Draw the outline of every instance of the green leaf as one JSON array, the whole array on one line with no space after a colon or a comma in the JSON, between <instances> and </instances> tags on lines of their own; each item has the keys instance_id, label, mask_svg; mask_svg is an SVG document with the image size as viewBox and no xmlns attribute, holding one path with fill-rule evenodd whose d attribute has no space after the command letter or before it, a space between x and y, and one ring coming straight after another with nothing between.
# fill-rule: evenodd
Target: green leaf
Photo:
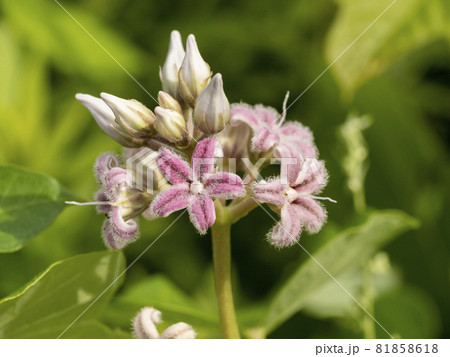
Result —
<instances>
[{"instance_id":1,"label":"green leaf","mask_svg":"<svg viewBox=\"0 0 450 357\"><path fill-rule=\"evenodd\" d=\"M19 249L31 238L35 236L50 225L65 206L64 201L71 197L68 192L53 179L43 175L26 171L17 167L0 166L0 252L11 252Z\"/></svg>"},{"instance_id":2,"label":"green leaf","mask_svg":"<svg viewBox=\"0 0 450 357\"><path fill-rule=\"evenodd\" d=\"M438 338L441 325L440 313L434 301L424 292L416 288L408 287L404 287L383 296L376 300L375 305L375 313L377 318L389 332L401 338L413 339ZM383 336L383 332L379 326L377 326L377 336Z\"/></svg>"},{"instance_id":3,"label":"green leaf","mask_svg":"<svg viewBox=\"0 0 450 357\"><path fill-rule=\"evenodd\" d=\"M63 336L66 339L128 339L132 338L131 333L122 331L118 329L114 330L111 329L107 326L96 320L90 320L86 321L83 321L71 327Z\"/></svg>"},{"instance_id":4,"label":"green leaf","mask_svg":"<svg viewBox=\"0 0 450 357\"><path fill-rule=\"evenodd\" d=\"M330 277L324 269L334 277L339 275L352 266L360 264L372 256L380 247L388 242L393 238L406 230L417 226L417 221L400 211L387 210L372 213L366 222L360 226L349 228L341 233L314 254L315 260L309 259L299 267L275 296L267 315L264 324L267 334L304 307L310 297L329 283ZM325 268L322 268L319 263Z\"/></svg>"},{"instance_id":5,"label":"green leaf","mask_svg":"<svg viewBox=\"0 0 450 357\"><path fill-rule=\"evenodd\" d=\"M165 277L161 275L154 275L128 287L112 301L105 314L104 319L107 323L125 328L130 325L130 320L142 307L151 306L156 308L161 311L163 323L157 328L162 332L164 328L171 324L176 323L181 321L192 325L199 334L199 338L212 337L220 337L220 332L218 322L217 314L205 309L188 295L182 291L169 280Z\"/></svg>"},{"instance_id":6,"label":"green leaf","mask_svg":"<svg viewBox=\"0 0 450 357\"><path fill-rule=\"evenodd\" d=\"M450 39L450 7L447 0L418 0L398 1L393 4L393 0L366 1L338 0L339 10L335 21L329 33L326 43L326 55L330 64L338 58L332 67L342 87L350 92L369 78L383 71L398 58L412 50L438 38L445 38ZM339 57L345 49L375 20L376 21L346 53ZM385 9L387 11L381 15Z\"/></svg>"},{"instance_id":7,"label":"green leaf","mask_svg":"<svg viewBox=\"0 0 450 357\"><path fill-rule=\"evenodd\" d=\"M109 251L79 255L60 262L55 263L18 293L4 299L0 300L0 338L57 338L79 317L73 326L76 327L78 323L92 318L100 312L120 285L122 280L120 275L123 271L125 262L122 252L118 251ZM92 303L91 307L83 314L84 310Z\"/></svg>"}]
</instances>

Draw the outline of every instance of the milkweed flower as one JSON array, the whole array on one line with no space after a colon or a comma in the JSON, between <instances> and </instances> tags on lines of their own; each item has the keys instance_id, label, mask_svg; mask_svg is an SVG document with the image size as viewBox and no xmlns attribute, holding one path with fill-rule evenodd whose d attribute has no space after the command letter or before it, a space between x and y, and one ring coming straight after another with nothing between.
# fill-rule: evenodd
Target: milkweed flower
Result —
<instances>
[{"instance_id":1,"label":"milkweed flower","mask_svg":"<svg viewBox=\"0 0 450 357\"><path fill-rule=\"evenodd\" d=\"M189 325L183 322L176 323L170 326L159 335L156 325L162 322L161 317L161 312L153 307L143 307L138 313L133 320L133 331L136 337L140 339L195 339L196 335L197 335L194 329Z\"/></svg>"},{"instance_id":2,"label":"milkweed flower","mask_svg":"<svg viewBox=\"0 0 450 357\"><path fill-rule=\"evenodd\" d=\"M214 172L214 157L222 150L214 139L210 138L199 141L192 155L191 165L172 151L167 149L162 149L158 155L157 164L161 172L173 186L163 191L155 197L150 206L151 211L158 216L165 217L175 211L187 208L192 223L201 234L205 234L208 228L214 224L216 216L213 198L220 198L231 199L239 197L245 194L244 186L241 178L233 173L223 172Z\"/></svg>"},{"instance_id":3,"label":"milkweed flower","mask_svg":"<svg viewBox=\"0 0 450 357\"><path fill-rule=\"evenodd\" d=\"M327 216L325 208L317 201L322 199L333 200L317 196L326 184L328 179L328 175L322 161L312 160L312 164L302 165L302 169L298 171L295 179L285 182L279 177L253 184L253 196L256 201L263 203L268 203L281 210L281 219L268 234L268 238L271 243L279 247L289 246L296 243L302 228L311 233L315 233L320 230L326 219Z\"/></svg>"},{"instance_id":4,"label":"milkweed flower","mask_svg":"<svg viewBox=\"0 0 450 357\"><path fill-rule=\"evenodd\" d=\"M138 223L136 218L148 208L152 196L146 192L131 187L128 182L127 171L119 166L119 161L118 156L108 153L102 155L98 158L94 167L97 178L101 185L101 189L96 194L96 198L97 209L99 213L104 213L108 216L103 225L103 238L106 245L111 248L116 249L120 249L137 239L139 232Z\"/></svg>"}]
</instances>

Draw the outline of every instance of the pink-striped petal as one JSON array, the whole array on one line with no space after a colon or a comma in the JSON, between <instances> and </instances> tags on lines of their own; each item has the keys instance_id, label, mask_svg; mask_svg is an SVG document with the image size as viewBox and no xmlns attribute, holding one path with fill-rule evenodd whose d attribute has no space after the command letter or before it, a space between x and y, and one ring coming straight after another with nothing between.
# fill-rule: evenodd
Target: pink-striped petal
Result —
<instances>
[{"instance_id":1,"label":"pink-striped petal","mask_svg":"<svg viewBox=\"0 0 450 357\"><path fill-rule=\"evenodd\" d=\"M167 216L173 212L186 208L189 204L190 201L189 184L185 183L176 185L160 193L155 197L150 206L150 209L153 214L163 217Z\"/></svg>"},{"instance_id":2,"label":"pink-striped petal","mask_svg":"<svg viewBox=\"0 0 450 357\"><path fill-rule=\"evenodd\" d=\"M241 178L235 174L230 173L226 172L220 172L212 174L206 176L203 181L207 194L212 197L217 197L221 198L230 199L236 198L245 195L245 191L243 182Z\"/></svg>"},{"instance_id":3,"label":"pink-striped petal","mask_svg":"<svg viewBox=\"0 0 450 357\"><path fill-rule=\"evenodd\" d=\"M328 174L325 168L323 161L320 161L313 159L309 160L305 160L302 165L300 172L295 182L292 186L298 193L305 195L310 194L314 194L319 193L326 184L328 180Z\"/></svg>"},{"instance_id":4,"label":"pink-striped petal","mask_svg":"<svg viewBox=\"0 0 450 357\"><path fill-rule=\"evenodd\" d=\"M95 174L100 183L104 183L105 182L106 174L113 168L119 166L119 161L118 156L112 153L104 153L99 156L96 160L94 167Z\"/></svg>"},{"instance_id":5,"label":"pink-striped petal","mask_svg":"<svg viewBox=\"0 0 450 357\"><path fill-rule=\"evenodd\" d=\"M298 207L299 207L302 222L306 230L311 233L317 233L322 227L327 217L326 211L322 205L312 198L308 197L299 197L292 203Z\"/></svg>"},{"instance_id":6,"label":"pink-striped petal","mask_svg":"<svg viewBox=\"0 0 450 357\"><path fill-rule=\"evenodd\" d=\"M191 222L199 232L201 234L205 234L209 227L211 227L214 223L216 218L215 213L214 203L211 198L206 195L201 194L197 195L191 195L191 201L189 205L188 210Z\"/></svg>"},{"instance_id":7,"label":"pink-striped petal","mask_svg":"<svg viewBox=\"0 0 450 357\"><path fill-rule=\"evenodd\" d=\"M135 218L129 219L125 221L122 216L121 211L121 207L113 207L110 214L111 227L114 234L120 239L124 240L128 242L134 241L137 237L139 233L139 229L137 221Z\"/></svg>"},{"instance_id":8,"label":"pink-striped petal","mask_svg":"<svg viewBox=\"0 0 450 357\"><path fill-rule=\"evenodd\" d=\"M253 184L252 188L253 192L253 198L257 201L263 203L270 203L275 205L280 206L284 205L286 201L286 197L284 194L285 189L289 186L286 184L282 184L279 178L266 181L261 181L257 183Z\"/></svg>"},{"instance_id":9,"label":"pink-striped petal","mask_svg":"<svg viewBox=\"0 0 450 357\"><path fill-rule=\"evenodd\" d=\"M202 179L203 175L212 172L214 165L214 156L218 143L213 138L207 138L209 139L204 139L198 142L196 146L192 155L192 161L193 181L200 180Z\"/></svg>"},{"instance_id":10,"label":"pink-striped petal","mask_svg":"<svg viewBox=\"0 0 450 357\"><path fill-rule=\"evenodd\" d=\"M168 181L174 185L189 182L191 174L190 168L188 163L180 157L171 151L167 149L162 149L159 154L157 160L157 164L161 172Z\"/></svg>"},{"instance_id":11,"label":"pink-striped petal","mask_svg":"<svg viewBox=\"0 0 450 357\"><path fill-rule=\"evenodd\" d=\"M267 127L263 127L256 130L252 139L252 150L258 152L265 152L269 150L273 147L275 143L279 142L280 138L276 132Z\"/></svg>"},{"instance_id":12,"label":"pink-striped petal","mask_svg":"<svg viewBox=\"0 0 450 357\"><path fill-rule=\"evenodd\" d=\"M312 133L310 129L300 123L289 121L291 122L287 122L280 128L280 132L285 138L294 139L294 138L300 140L307 142L312 143L314 142L314 138Z\"/></svg>"},{"instance_id":13,"label":"pink-striped petal","mask_svg":"<svg viewBox=\"0 0 450 357\"><path fill-rule=\"evenodd\" d=\"M279 247L283 247L290 246L296 243L301 230L301 225L300 212L299 208L295 205L289 204L285 204L281 210L281 221L277 223L271 231L269 239L271 243Z\"/></svg>"},{"instance_id":14,"label":"pink-striped petal","mask_svg":"<svg viewBox=\"0 0 450 357\"><path fill-rule=\"evenodd\" d=\"M125 247L128 243L128 242L119 238L114 232L112 228L112 224L110 219L106 219L103 225L102 232L102 234L103 240L106 246L112 249L121 249Z\"/></svg>"},{"instance_id":15,"label":"pink-striped petal","mask_svg":"<svg viewBox=\"0 0 450 357\"><path fill-rule=\"evenodd\" d=\"M261 105L256 105L254 108L254 112L259 121L259 123L263 123L271 127L275 125L277 121L280 117L280 115L274 108Z\"/></svg>"},{"instance_id":16,"label":"pink-striped petal","mask_svg":"<svg viewBox=\"0 0 450 357\"><path fill-rule=\"evenodd\" d=\"M110 202L115 202L120 192L120 190L124 189L127 185L127 174L126 170L118 167L113 167L105 176L105 192Z\"/></svg>"},{"instance_id":17,"label":"pink-striped petal","mask_svg":"<svg viewBox=\"0 0 450 357\"><path fill-rule=\"evenodd\" d=\"M282 182L287 182L291 185L295 183L301 168L302 162L302 158L298 151L292 145L284 144L277 144L274 150L274 156L281 160L282 166L281 177L286 180Z\"/></svg>"},{"instance_id":18,"label":"pink-striped petal","mask_svg":"<svg viewBox=\"0 0 450 357\"><path fill-rule=\"evenodd\" d=\"M236 125L239 123L243 123L249 125L252 129L256 129L260 123L253 110L253 107L249 105L244 103L238 104L232 104L230 111L230 118L229 123L232 125Z\"/></svg>"}]
</instances>

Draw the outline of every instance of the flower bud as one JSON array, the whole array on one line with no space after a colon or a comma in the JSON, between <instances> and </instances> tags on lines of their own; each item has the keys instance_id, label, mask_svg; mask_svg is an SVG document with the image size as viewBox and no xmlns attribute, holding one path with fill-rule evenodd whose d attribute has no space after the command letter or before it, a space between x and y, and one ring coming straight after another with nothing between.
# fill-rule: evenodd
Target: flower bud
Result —
<instances>
[{"instance_id":1,"label":"flower bud","mask_svg":"<svg viewBox=\"0 0 450 357\"><path fill-rule=\"evenodd\" d=\"M109 106L115 115L116 122L121 126L121 128L135 136L148 136L153 130L153 125L155 121L155 116L151 110L138 101L133 99L129 100L123 99L107 93L101 93L101 97L105 103Z\"/></svg>"},{"instance_id":2,"label":"flower bud","mask_svg":"<svg viewBox=\"0 0 450 357\"><path fill-rule=\"evenodd\" d=\"M205 62L201 56L196 43L194 35L189 35L187 40L186 49L186 54L185 56L179 72L179 92L184 101L189 105L193 107L198 96L203 89L208 83L212 73L211 73L209 65Z\"/></svg>"},{"instance_id":3,"label":"flower bud","mask_svg":"<svg viewBox=\"0 0 450 357\"><path fill-rule=\"evenodd\" d=\"M155 108L156 120L155 127L157 132L165 139L173 143L183 143L186 141L188 133L187 131L186 122L182 114L176 111L168 109L163 108L159 106Z\"/></svg>"},{"instance_id":4,"label":"flower bud","mask_svg":"<svg viewBox=\"0 0 450 357\"><path fill-rule=\"evenodd\" d=\"M196 333L193 328L189 325L183 322L179 322L170 326L163 332L161 334L160 338L163 339L195 339L196 335Z\"/></svg>"},{"instance_id":5,"label":"flower bud","mask_svg":"<svg viewBox=\"0 0 450 357\"><path fill-rule=\"evenodd\" d=\"M135 137L118 125L115 120L115 115L111 109L102 99L94 97L90 95L77 93L75 98L90 111L97 123L104 133L120 144L126 147L140 147L144 145L145 140Z\"/></svg>"},{"instance_id":6,"label":"flower bud","mask_svg":"<svg viewBox=\"0 0 450 357\"><path fill-rule=\"evenodd\" d=\"M160 338L157 329L155 325L161 322L161 312L157 310L152 307L145 307L141 309L133 320L133 329L135 334L137 338L142 339L156 339Z\"/></svg>"},{"instance_id":7,"label":"flower bud","mask_svg":"<svg viewBox=\"0 0 450 357\"><path fill-rule=\"evenodd\" d=\"M178 101L169 94L165 92L159 90L158 95L158 101L161 107L175 111L180 112L178 113L183 114L182 109Z\"/></svg>"},{"instance_id":8,"label":"flower bud","mask_svg":"<svg viewBox=\"0 0 450 357\"><path fill-rule=\"evenodd\" d=\"M201 93L195 105L194 114L194 122L201 131L207 134L214 134L223 130L229 120L230 114L230 105L223 89L223 83L221 74L216 74L206 88Z\"/></svg>"},{"instance_id":9,"label":"flower bud","mask_svg":"<svg viewBox=\"0 0 450 357\"><path fill-rule=\"evenodd\" d=\"M160 69L160 77L162 84L163 90L171 95L175 98L179 98L178 92L178 88L179 84L178 79L178 73L183 61L185 54L181 39L181 34L177 31L172 31L171 34L168 52L162 69Z\"/></svg>"}]
</instances>

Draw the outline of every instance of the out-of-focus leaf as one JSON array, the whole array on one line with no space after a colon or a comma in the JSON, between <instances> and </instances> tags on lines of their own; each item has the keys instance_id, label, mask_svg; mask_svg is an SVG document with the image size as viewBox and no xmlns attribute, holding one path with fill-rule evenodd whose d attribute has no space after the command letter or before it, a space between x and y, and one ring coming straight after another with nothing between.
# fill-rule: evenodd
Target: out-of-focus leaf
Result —
<instances>
[{"instance_id":1,"label":"out-of-focus leaf","mask_svg":"<svg viewBox=\"0 0 450 357\"><path fill-rule=\"evenodd\" d=\"M1 2L3 12L8 22L27 44L37 52L48 56L61 68L69 73L80 73L91 78L101 79L126 75L122 68L100 47L99 42L125 69L134 74L140 70L141 54L130 42L101 23L95 15L82 11L77 7L62 1L61 5L68 11L63 10L56 2L43 0L4 0ZM97 43L80 27L83 26L98 43Z\"/></svg>"},{"instance_id":2,"label":"out-of-focus leaf","mask_svg":"<svg viewBox=\"0 0 450 357\"><path fill-rule=\"evenodd\" d=\"M408 339L437 338L441 325L439 313L433 300L421 290L406 287L401 289L396 290L377 299L375 303L375 315L378 321L382 321L383 327L392 334ZM377 326L377 335L382 336L383 332L379 326Z\"/></svg>"},{"instance_id":3,"label":"out-of-focus leaf","mask_svg":"<svg viewBox=\"0 0 450 357\"><path fill-rule=\"evenodd\" d=\"M442 37L450 39L450 7L447 0L413 0L392 2L394 0L366 1L338 0L339 11L335 21L328 35L326 43L326 54L330 63L340 56L343 51L379 16L386 11L354 45L334 63L333 69L342 87L348 91L352 91L363 82L372 76L383 71L394 61L411 50L437 38ZM391 3L393 5L387 9Z\"/></svg>"},{"instance_id":4,"label":"out-of-focus leaf","mask_svg":"<svg viewBox=\"0 0 450 357\"><path fill-rule=\"evenodd\" d=\"M93 318L104 307L121 283L120 275L124 268L124 257L120 251L112 251L108 252L98 252L81 255L53 264L46 271L31 282L21 291L0 301L0 338L56 338L61 334L79 317L80 322ZM82 315L85 309L101 295L101 297ZM73 326L77 327L77 321Z\"/></svg>"},{"instance_id":5,"label":"out-of-focus leaf","mask_svg":"<svg viewBox=\"0 0 450 357\"><path fill-rule=\"evenodd\" d=\"M66 339L127 339L132 338L131 333L120 330L113 330L108 327L100 322L96 320L89 320L87 321L83 321L71 327L63 336Z\"/></svg>"},{"instance_id":6,"label":"out-of-focus leaf","mask_svg":"<svg viewBox=\"0 0 450 357\"><path fill-rule=\"evenodd\" d=\"M64 201L70 197L67 191L63 188L53 179L43 175L26 171L18 168L5 166L0 166L0 252L9 252L18 250L24 245L27 240L35 236L51 224L64 207L65 205Z\"/></svg>"},{"instance_id":7,"label":"out-of-focus leaf","mask_svg":"<svg viewBox=\"0 0 450 357\"><path fill-rule=\"evenodd\" d=\"M417 226L417 221L400 211L387 210L372 213L366 222L360 226L350 228L344 231L314 254L314 259L309 259L301 265L280 290L275 297L267 314L264 324L267 333L271 331L304 307L310 296L322 288L331 278L324 270L334 277L340 274L352 266L360 264L372 256L379 248L404 231Z\"/></svg>"},{"instance_id":8,"label":"out-of-focus leaf","mask_svg":"<svg viewBox=\"0 0 450 357\"><path fill-rule=\"evenodd\" d=\"M220 333L217 315L209 311L205 310L164 276L156 275L155 276L142 280L126 289L116 298L112 302L105 313L104 319L107 323L124 328L128 327L130 323L130 319L144 306L151 306L156 308L162 312L162 318L164 322L159 326L160 332L167 326L181 321L192 325L199 334L199 338L212 337L220 337Z\"/></svg>"}]
</instances>

